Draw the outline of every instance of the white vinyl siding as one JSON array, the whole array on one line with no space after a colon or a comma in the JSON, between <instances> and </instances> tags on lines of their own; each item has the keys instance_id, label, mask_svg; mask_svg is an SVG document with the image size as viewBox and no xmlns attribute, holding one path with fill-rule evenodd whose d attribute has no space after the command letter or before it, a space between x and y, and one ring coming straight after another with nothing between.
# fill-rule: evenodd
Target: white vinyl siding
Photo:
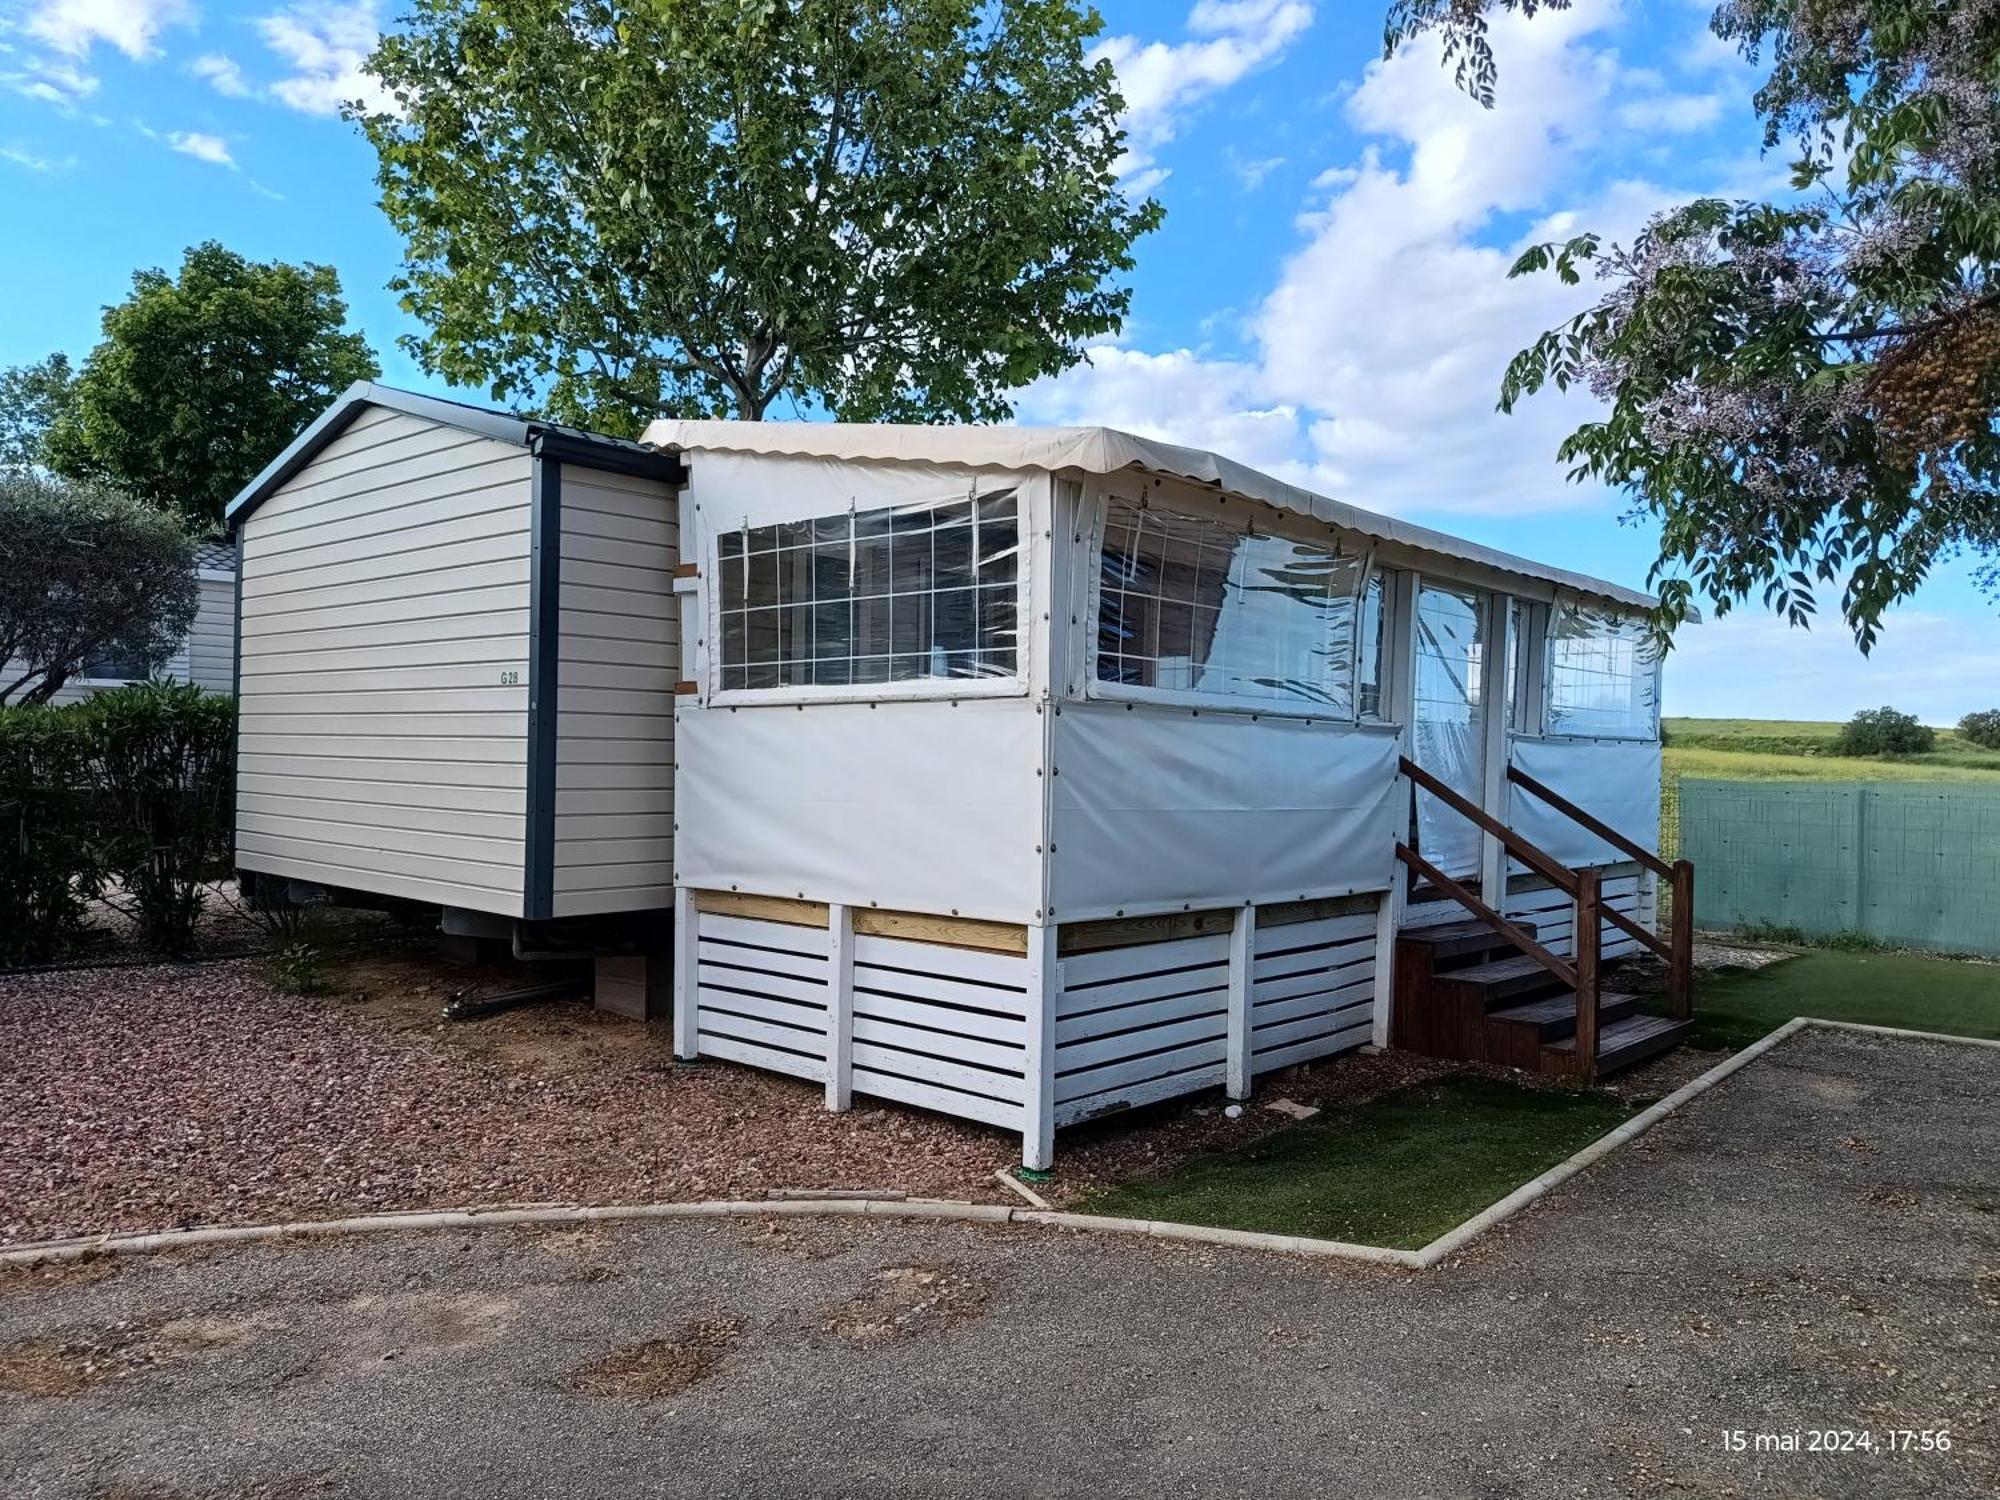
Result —
<instances>
[{"instance_id":1,"label":"white vinyl siding","mask_svg":"<svg viewBox=\"0 0 2000 1500\"><path fill-rule=\"evenodd\" d=\"M522 913L529 659L530 459L525 449L385 409L367 409L245 521L237 859L246 869L506 915Z\"/></svg>"},{"instance_id":2,"label":"white vinyl siding","mask_svg":"<svg viewBox=\"0 0 2000 1500\"><path fill-rule=\"evenodd\" d=\"M672 907L673 706L680 659L679 607L673 593L673 572L679 558L677 495L663 482L564 465L561 480L561 617L554 850L554 916L565 916Z\"/></svg>"},{"instance_id":3,"label":"white vinyl siding","mask_svg":"<svg viewBox=\"0 0 2000 1500\"><path fill-rule=\"evenodd\" d=\"M203 578L199 582L199 605L186 645L187 678L196 685L211 691L229 693L234 687L234 579Z\"/></svg>"}]
</instances>

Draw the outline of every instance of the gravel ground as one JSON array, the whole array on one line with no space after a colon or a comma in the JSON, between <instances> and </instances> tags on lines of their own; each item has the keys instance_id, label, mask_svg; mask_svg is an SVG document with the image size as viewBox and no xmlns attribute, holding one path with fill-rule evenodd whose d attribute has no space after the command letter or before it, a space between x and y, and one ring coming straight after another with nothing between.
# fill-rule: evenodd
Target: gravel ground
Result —
<instances>
[{"instance_id":1,"label":"gravel ground","mask_svg":"<svg viewBox=\"0 0 2000 1500\"><path fill-rule=\"evenodd\" d=\"M794 1220L391 1235L90 1262L0 1280L0 1486L10 1500L95 1497L720 1495L1211 1496L1990 1496L2000 1489L2000 1070L1993 1051L1807 1032L1434 1273L1416 1276L1339 1264L1014 1229ZM1949 1432L1950 1452L1794 1453L1756 1437L1890 1430Z\"/></svg>"},{"instance_id":2,"label":"gravel ground","mask_svg":"<svg viewBox=\"0 0 2000 1500\"><path fill-rule=\"evenodd\" d=\"M503 1202L620 1202L762 1196L771 1188L865 1187L996 1202L1017 1202L991 1175L1019 1162L1018 1138L999 1130L862 1099L850 1114L828 1115L819 1088L729 1064L675 1067L668 1029L598 1015L585 1000L513 1011L477 1023L442 1024L437 1011L454 991L487 993L548 977L544 968L454 969L394 951L338 968L336 998L302 998L274 992L259 961L72 971L0 978L0 1244L94 1233ZM1266 1077L1242 1119L1226 1119L1214 1094L1064 1132L1051 1198L1071 1202L1092 1186L1247 1141L1290 1122L1261 1105L1279 1096L1321 1105L1364 1098L1451 1070L1451 1065L1400 1054L1339 1059Z\"/></svg>"}]
</instances>

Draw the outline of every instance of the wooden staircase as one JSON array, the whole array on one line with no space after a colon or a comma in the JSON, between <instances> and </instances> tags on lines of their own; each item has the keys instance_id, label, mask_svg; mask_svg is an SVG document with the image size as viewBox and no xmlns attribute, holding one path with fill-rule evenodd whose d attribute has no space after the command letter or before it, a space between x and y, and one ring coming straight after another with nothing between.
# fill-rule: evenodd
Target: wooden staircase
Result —
<instances>
[{"instance_id":1,"label":"wooden staircase","mask_svg":"<svg viewBox=\"0 0 2000 1500\"><path fill-rule=\"evenodd\" d=\"M1398 845L1398 858L1419 878L1469 911L1469 919L1398 935L1391 1040L1397 1046L1434 1056L1490 1063L1588 1082L1647 1060L1675 1046L1690 1028L1692 989L1692 866L1685 860L1670 865L1525 774L1510 769L1509 779L1670 883L1673 928L1659 935L1602 901L1597 868L1568 868L1406 758L1401 769L1410 780L1497 838L1510 855L1572 898L1575 912L1573 955L1559 955L1540 942L1535 924L1514 921L1408 846ZM1605 924L1624 932L1668 962L1668 1015L1646 1013L1638 997L1605 985L1601 950Z\"/></svg>"}]
</instances>

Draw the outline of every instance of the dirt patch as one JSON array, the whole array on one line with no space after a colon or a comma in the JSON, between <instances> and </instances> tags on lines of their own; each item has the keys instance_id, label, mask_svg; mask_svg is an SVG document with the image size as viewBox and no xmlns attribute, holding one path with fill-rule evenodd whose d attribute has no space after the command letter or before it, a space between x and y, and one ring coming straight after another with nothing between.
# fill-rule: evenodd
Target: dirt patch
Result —
<instances>
[{"instance_id":1,"label":"dirt patch","mask_svg":"<svg viewBox=\"0 0 2000 1500\"><path fill-rule=\"evenodd\" d=\"M742 1319L727 1315L685 1324L674 1337L650 1340L615 1349L571 1372L567 1382L573 1390L588 1396L656 1400L674 1396L713 1376L743 1328Z\"/></svg>"},{"instance_id":2,"label":"dirt patch","mask_svg":"<svg viewBox=\"0 0 2000 1500\"><path fill-rule=\"evenodd\" d=\"M936 1332L979 1316L987 1299L986 1286L952 1267L915 1265L889 1268L876 1273L873 1284L862 1294L828 1311L822 1328L854 1343L874 1343Z\"/></svg>"},{"instance_id":3,"label":"dirt patch","mask_svg":"<svg viewBox=\"0 0 2000 1500\"><path fill-rule=\"evenodd\" d=\"M120 1268L120 1258L109 1255L89 1255L73 1259L32 1264L0 1266L0 1296L75 1288L106 1280L117 1274Z\"/></svg>"},{"instance_id":4,"label":"dirt patch","mask_svg":"<svg viewBox=\"0 0 2000 1500\"><path fill-rule=\"evenodd\" d=\"M177 1362L187 1356L238 1342L247 1330L212 1319L172 1318L139 1323L124 1323L57 1336L32 1337L0 1348L0 1395L44 1398L73 1396L106 1382L126 1379L156 1366Z\"/></svg>"}]
</instances>

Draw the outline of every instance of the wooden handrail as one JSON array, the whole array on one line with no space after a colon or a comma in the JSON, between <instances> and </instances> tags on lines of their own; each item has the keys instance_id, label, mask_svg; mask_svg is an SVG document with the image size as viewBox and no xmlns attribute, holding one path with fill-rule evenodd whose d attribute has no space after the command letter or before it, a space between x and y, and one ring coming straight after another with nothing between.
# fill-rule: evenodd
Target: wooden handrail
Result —
<instances>
[{"instance_id":1,"label":"wooden handrail","mask_svg":"<svg viewBox=\"0 0 2000 1500\"><path fill-rule=\"evenodd\" d=\"M1487 904L1462 884L1444 873L1414 850L1399 842L1396 852L1398 858L1518 947L1564 984L1575 990L1578 983L1577 970Z\"/></svg>"},{"instance_id":2,"label":"wooden handrail","mask_svg":"<svg viewBox=\"0 0 2000 1500\"><path fill-rule=\"evenodd\" d=\"M1516 858L1571 897L1576 896L1578 887L1575 874L1454 789L1406 757L1401 757L1400 764L1401 773L1495 837Z\"/></svg>"},{"instance_id":3,"label":"wooden handrail","mask_svg":"<svg viewBox=\"0 0 2000 1500\"><path fill-rule=\"evenodd\" d=\"M1535 778L1510 765L1506 774L1509 779L1657 875L1671 880L1673 870L1667 863L1632 839L1614 829Z\"/></svg>"}]
</instances>

